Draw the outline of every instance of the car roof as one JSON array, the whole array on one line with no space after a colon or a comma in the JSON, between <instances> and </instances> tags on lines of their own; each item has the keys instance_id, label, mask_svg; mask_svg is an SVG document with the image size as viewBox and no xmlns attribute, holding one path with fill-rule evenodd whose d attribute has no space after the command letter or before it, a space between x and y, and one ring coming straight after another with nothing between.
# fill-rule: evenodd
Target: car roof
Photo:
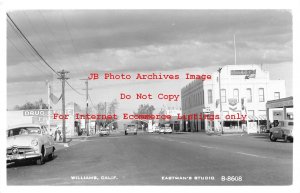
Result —
<instances>
[{"instance_id":1,"label":"car roof","mask_svg":"<svg viewBox=\"0 0 300 193\"><path fill-rule=\"evenodd\" d=\"M10 126L6 129L8 130L13 129L15 128L26 127L40 127L42 126L38 124L26 123L25 124L21 124Z\"/></svg>"}]
</instances>

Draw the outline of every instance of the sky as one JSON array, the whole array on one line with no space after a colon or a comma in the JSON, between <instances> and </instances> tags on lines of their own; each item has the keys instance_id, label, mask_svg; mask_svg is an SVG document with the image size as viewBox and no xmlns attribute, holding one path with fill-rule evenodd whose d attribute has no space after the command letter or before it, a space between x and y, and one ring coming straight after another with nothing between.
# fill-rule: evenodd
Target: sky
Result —
<instances>
[{"instance_id":1,"label":"sky","mask_svg":"<svg viewBox=\"0 0 300 193\"><path fill-rule=\"evenodd\" d=\"M133 75L139 72L144 73L183 74L187 72L191 73L208 74L215 72L219 67L234 64L234 51L233 36L235 35L237 54L237 64L262 64L263 68L270 72L271 79L280 79L286 81L287 96L293 96L293 82L292 78L293 62L293 34L292 13L288 10L23 10L7 12L27 38L49 64L57 71L64 69L70 72L68 81L82 96L66 85L66 102L74 101L84 108L86 100L84 92L85 85L83 79L95 72L101 75L106 72L129 74ZM7 19L7 108L11 109L17 105L22 105L28 101L32 102L42 98L47 102L47 94L46 81L51 80L56 96L61 94L61 84L54 73L42 62L35 55L21 38ZM119 102L119 110L130 113L137 110L138 105L144 103L153 104L158 111L162 106L180 108L180 102L172 102L157 100L148 101L126 100L118 100L121 92L132 94L139 92L156 94L160 92L175 94L180 94L180 89L190 82L189 80L140 81L134 80L100 80L89 81L90 95L94 106L99 102L110 101L116 98Z\"/></svg>"}]
</instances>

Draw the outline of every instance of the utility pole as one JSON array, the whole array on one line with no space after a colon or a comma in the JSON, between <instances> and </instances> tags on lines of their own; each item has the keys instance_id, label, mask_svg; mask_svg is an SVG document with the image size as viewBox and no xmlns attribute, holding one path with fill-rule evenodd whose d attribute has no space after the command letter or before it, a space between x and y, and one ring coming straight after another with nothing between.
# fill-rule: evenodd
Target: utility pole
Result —
<instances>
[{"instance_id":1,"label":"utility pole","mask_svg":"<svg viewBox=\"0 0 300 193\"><path fill-rule=\"evenodd\" d=\"M47 79L47 88L48 98L47 96L48 104L48 129L49 133L51 128L49 127L51 126L50 123L50 118L51 120L50 115L50 105L51 107L50 100L50 91L51 93L50 89L51 91L50 84L50 83Z\"/></svg>"},{"instance_id":2,"label":"utility pole","mask_svg":"<svg viewBox=\"0 0 300 193\"><path fill-rule=\"evenodd\" d=\"M107 103L105 101L104 105L105 104L104 106L105 110L105 118L107 113L106 109ZM105 126L106 128L107 119L105 119Z\"/></svg>"},{"instance_id":3,"label":"utility pole","mask_svg":"<svg viewBox=\"0 0 300 193\"><path fill-rule=\"evenodd\" d=\"M58 72L60 75L61 76L57 79L61 79L62 81L62 110L63 120L62 118L63 123L62 127L63 139L64 144L66 141L66 137L65 122L65 80L70 79L66 77L66 74L70 72L66 71L63 70Z\"/></svg>"},{"instance_id":4,"label":"utility pole","mask_svg":"<svg viewBox=\"0 0 300 193\"><path fill-rule=\"evenodd\" d=\"M221 67L217 70L219 73L219 95L220 109L221 123L221 132L223 135L223 115L222 106L221 91L221 72L222 68Z\"/></svg>"},{"instance_id":5,"label":"utility pole","mask_svg":"<svg viewBox=\"0 0 300 193\"><path fill-rule=\"evenodd\" d=\"M97 106L98 110L98 114L100 114L100 106L99 102ZM101 121L97 120L97 124L99 129L100 129L100 122Z\"/></svg>"},{"instance_id":6,"label":"utility pole","mask_svg":"<svg viewBox=\"0 0 300 193\"><path fill-rule=\"evenodd\" d=\"M86 115L87 115L88 115L88 98L89 100L88 96L89 98L88 90L92 90L88 88L88 80L90 79L79 79L81 80L85 80L86 87L87 88L82 90L86 90ZM86 116L85 115L85 128L87 132L87 136L89 136L89 119L87 119L87 116Z\"/></svg>"}]
</instances>

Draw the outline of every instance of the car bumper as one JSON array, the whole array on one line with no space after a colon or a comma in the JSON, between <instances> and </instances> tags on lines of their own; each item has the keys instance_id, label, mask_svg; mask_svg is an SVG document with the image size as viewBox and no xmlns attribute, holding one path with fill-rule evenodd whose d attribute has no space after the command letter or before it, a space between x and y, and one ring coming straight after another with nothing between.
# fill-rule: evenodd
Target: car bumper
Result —
<instances>
[{"instance_id":1,"label":"car bumper","mask_svg":"<svg viewBox=\"0 0 300 193\"><path fill-rule=\"evenodd\" d=\"M21 154L7 155L7 163L12 162L20 161L24 160L33 159L39 159L41 157L41 153L29 153L27 154Z\"/></svg>"},{"instance_id":2,"label":"car bumper","mask_svg":"<svg viewBox=\"0 0 300 193\"><path fill-rule=\"evenodd\" d=\"M136 133L138 131L136 130L126 130L127 133Z\"/></svg>"}]
</instances>

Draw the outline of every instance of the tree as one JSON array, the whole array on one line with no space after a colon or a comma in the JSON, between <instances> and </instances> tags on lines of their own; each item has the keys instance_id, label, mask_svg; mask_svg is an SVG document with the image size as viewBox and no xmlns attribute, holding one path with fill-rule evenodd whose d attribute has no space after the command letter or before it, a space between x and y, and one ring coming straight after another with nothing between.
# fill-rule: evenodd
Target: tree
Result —
<instances>
[{"instance_id":1,"label":"tree","mask_svg":"<svg viewBox=\"0 0 300 193\"><path fill-rule=\"evenodd\" d=\"M138 112L134 114L150 114L152 115L155 109L153 105L145 104L141 104L138 109Z\"/></svg>"},{"instance_id":2,"label":"tree","mask_svg":"<svg viewBox=\"0 0 300 193\"><path fill-rule=\"evenodd\" d=\"M116 114L116 113L118 106L119 102L115 99L109 103L105 102L101 102L97 104L97 108L98 114L104 114L111 115ZM97 120L97 124L99 125L106 126L110 123L116 121L114 120ZM113 124L114 128L118 128L118 124L116 122L114 123Z\"/></svg>"},{"instance_id":3,"label":"tree","mask_svg":"<svg viewBox=\"0 0 300 193\"><path fill-rule=\"evenodd\" d=\"M37 109L48 109L48 105L44 103L42 99L41 99L37 101L36 101L32 103L33 102L28 102L23 105L19 106L20 105L17 105L13 108L16 110L22 110Z\"/></svg>"},{"instance_id":4,"label":"tree","mask_svg":"<svg viewBox=\"0 0 300 193\"><path fill-rule=\"evenodd\" d=\"M146 104L140 104L138 109L137 113L134 112L134 114L144 114L152 115L155 109L156 108L152 105ZM137 121L138 127L141 128L141 121ZM144 130L146 127L143 127Z\"/></svg>"}]
</instances>

